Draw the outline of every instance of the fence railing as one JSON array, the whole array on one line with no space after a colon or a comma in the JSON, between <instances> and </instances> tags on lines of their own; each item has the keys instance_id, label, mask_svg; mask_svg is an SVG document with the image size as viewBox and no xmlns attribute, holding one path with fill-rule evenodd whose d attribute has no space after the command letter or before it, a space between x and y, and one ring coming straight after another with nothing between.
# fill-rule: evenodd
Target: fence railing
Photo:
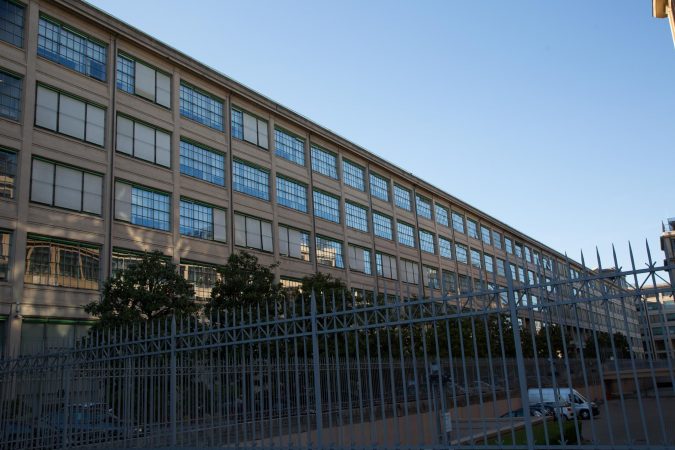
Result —
<instances>
[{"instance_id":1,"label":"fence railing","mask_svg":"<svg viewBox=\"0 0 675 450\"><path fill-rule=\"evenodd\" d=\"M675 267L659 267L650 263L647 268L624 271L586 271L566 279L539 267L536 279L524 284L507 270L506 283L486 279L481 290L424 298L398 292L353 297L340 292L313 293L279 303L247 305L206 318L187 318L140 324L93 334L81 341L75 349L0 361L0 448L162 448L253 447L334 448L379 447L414 448L536 448L591 446L595 448L669 447L675 445L675 374L673 367L672 336L667 336L665 359L655 360L646 305L674 293L667 274ZM633 287L624 283L632 277Z\"/></svg>"}]
</instances>

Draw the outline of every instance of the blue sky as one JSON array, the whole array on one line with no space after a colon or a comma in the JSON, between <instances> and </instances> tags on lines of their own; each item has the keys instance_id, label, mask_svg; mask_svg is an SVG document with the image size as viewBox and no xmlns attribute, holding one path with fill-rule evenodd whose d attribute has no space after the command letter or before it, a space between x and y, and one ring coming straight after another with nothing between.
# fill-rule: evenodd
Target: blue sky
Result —
<instances>
[{"instance_id":1,"label":"blue sky","mask_svg":"<svg viewBox=\"0 0 675 450\"><path fill-rule=\"evenodd\" d=\"M675 104L675 53L666 21L652 18L649 1L482 2L470 1L250 1L96 0L91 3L187 54L326 127L540 241L579 260L579 250L594 258L597 244L606 267L611 265L611 244L616 243L620 266L629 266L627 242L631 240L640 266L646 260L645 239L650 243L653 258L663 261L658 239L662 220L675 215L672 193L675 142L670 121Z\"/></svg>"}]
</instances>

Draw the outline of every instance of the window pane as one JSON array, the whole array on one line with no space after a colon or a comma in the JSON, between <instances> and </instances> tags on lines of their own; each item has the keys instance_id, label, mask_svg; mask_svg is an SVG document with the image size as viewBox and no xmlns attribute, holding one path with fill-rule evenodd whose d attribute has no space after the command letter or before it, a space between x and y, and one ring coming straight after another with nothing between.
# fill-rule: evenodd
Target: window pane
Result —
<instances>
[{"instance_id":1,"label":"window pane","mask_svg":"<svg viewBox=\"0 0 675 450\"><path fill-rule=\"evenodd\" d=\"M338 179L337 168L337 159L336 155L320 148L312 144L311 149L311 156L312 170L334 179Z\"/></svg>"},{"instance_id":2,"label":"window pane","mask_svg":"<svg viewBox=\"0 0 675 450\"><path fill-rule=\"evenodd\" d=\"M373 214L373 218L374 234L379 237L390 240L394 239L393 238L393 232L392 219L384 215L374 212Z\"/></svg>"},{"instance_id":3,"label":"window pane","mask_svg":"<svg viewBox=\"0 0 675 450\"><path fill-rule=\"evenodd\" d=\"M316 238L316 249L317 263L320 264L340 268L344 268L344 264L342 250L342 242L318 236Z\"/></svg>"},{"instance_id":4,"label":"window pane","mask_svg":"<svg viewBox=\"0 0 675 450\"><path fill-rule=\"evenodd\" d=\"M232 114L231 121L231 129L232 137L237 138L235 139L243 140L243 112L232 108L231 113Z\"/></svg>"},{"instance_id":5,"label":"window pane","mask_svg":"<svg viewBox=\"0 0 675 450\"><path fill-rule=\"evenodd\" d=\"M448 259L452 259L452 244L450 240L444 238L439 236L439 252L441 257Z\"/></svg>"},{"instance_id":6,"label":"window pane","mask_svg":"<svg viewBox=\"0 0 675 450\"><path fill-rule=\"evenodd\" d=\"M314 215L317 217L337 223L340 223L339 199L323 192L314 190L313 193Z\"/></svg>"},{"instance_id":7,"label":"window pane","mask_svg":"<svg viewBox=\"0 0 675 450\"><path fill-rule=\"evenodd\" d=\"M21 78L0 71L0 116L13 120L18 121L20 120L21 108L22 84Z\"/></svg>"},{"instance_id":8,"label":"window pane","mask_svg":"<svg viewBox=\"0 0 675 450\"><path fill-rule=\"evenodd\" d=\"M2 40L18 47L22 47L23 43L24 23L25 7L17 3L6 0L2 0L0 3L0 40Z\"/></svg>"},{"instance_id":9,"label":"window pane","mask_svg":"<svg viewBox=\"0 0 675 450\"><path fill-rule=\"evenodd\" d=\"M16 169L16 153L0 150L0 198L13 199L15 195Z\"/></svg>"},{"instance_id":10,"label":"window pane","mask_svg":"<svg viewBox=\"0 0 675 450\"><path fill-rule=\"evenodd\" d=\"M346 160L343 160L343 176L345 184L361 191L365 191L365 187L364 170L359 166Z\"/></svg>"},{"instance_id":11,"label":"window pane","mask_svg":"<svg viewBox=\"0 0 675 450\"><path fill-rule=\"evenodd\" d=\"M41 17L39 22L38 37L38 55L46 58L91 77L102 81L106 80L107 47L92 40L88 37L78 34L51 20Z\"/></svg>"},{"instance_id":12,"label":"window pane","mask_svg":"<svg viewBox=\"0 0 675 450\"><path fill-rule=\"evenodd\" d=\"M401 222L397 222L397 230L398 242L403 245L411 247L415 247L414 228L410 225Z\"/></svg>"},{"instance_id":13,"label":"window pane","mask_svg":"<svg viewBox=\"0 0 675 450\"><path fill-rule=\"evenodd\" d=\"M233 163L233 190L266 200L269 200L269 172L249 165L243 162L235 160Z\"/></svg>"},{"instance_id":14,"label":"window pane","mask_svg":"<svg viewBox=\"0 0 675 450\"><path fill-rule=\"evenodd\" d=\"M277 176L276 192L278 204L284 206L303 212L307 212L307 189L306 185L292 181L283 177Z\"/></svg>"},{"instance_id":15,"label":"window pane","mask_svg":"<svg viewBox=\"0 0 675 450\"><path fill-rule=\"evenodd\" d=\"M384 201L389 201L389 182L387 179L375 174L371 173L370 176L370 185L371 195Z\"/></svg>"},{"instance_id":16,"label":"window pane","mask_svg":"<svg viewBox=\"0 0 675 450\"><path fill-rule=\"evenodd\" d=\"M438 204L435 204L435 206L436 222L440 224L445 226L449 226L449 213L448 209Z\"/></svg>"},{"instance_id":17,"label":"window pane","mask_svg":"<svg viewBox=\"0 0 675 450\"><path fill-rule=\"evenodd\" d=\"M465 233L464 219L463 215L460 214L455 212L452 212L452 216L453 228L456 232L463 233L461 234Z\"/></svg>"},{"instance_id":18,"label":"window pane","mask_svg":"<svg viewBox=\"0 0 675 450\"><path fill-rule=\"evenodd\" d=\"M476 222L471 219L467 219L467 224L468 236L472 238L477 239L479 238L478 231L478 226Z\"/></svg>"},{"instance_id":19,"label":"window pane","mask_svg":"<svg viewBox=\"0 0 675 450\"><path fill-rule=\"evenodd\" d=\"M194 88L183 83L180 84L180 114L185 117L212 128L223 131L223 105L222 101L201 92Z\"/></svg>"},{"instance_id":20,"label":"window pane","mask_svg":"<svg viewBox=\"0 0 675 450\"><path fill-rule=\"evenodd\" d=\"M31 284L35 284L86 289L98 289L100 276L99 257L99 248L75 242L54 242L47 239L29 235L26 246L26 268L24 281Z\"/></svg>"},{"instance_id":21,"label":"window pane","mask_svg":"<svg viewBox=\"0 0 675 450\"><path fill-rule=\"evenodd\" d=\"M345 202L345 217L346 225L351 228L359 230L364 232L368 232L368 212L367 208L362 207L356 204L349 202Z\"/></svg>"},{"instance_id":22,"label":"window pane","mask_svg":"<svg viewBox=\"0 0 675 450\"><path fill-rule=\"evenodd\" d=\"M132 186L131 223L137 225L165 231L170 230L170 199L169 195Z\"/></svg>"},{"instance_id":23,"label":"window pane","mask_svg":"<svg viewBox=\"0 0 675 450\"><path fill-rule=\"evenodd\" d=\"M304 140L279 129L275 129L275 147L276 155L300 165L305 165Z\"/></svg>"},{"instance_id":24,"label":"window pane","mask_svg":"<svg viewBox=\"0 0 675 450\"><path fill-rule=\"evenodd\" d=\"M182 174L203 180L221 186L225 184L224 172L225 158L223 154L213 151L194 143L180 140L180 170Z\"/></svg>"},{"instance_id":25,"label":"window pane","mask_svg":"<svg viewBox=\"0 0 675 450\"><path fill-rule=\"evenodd\" d=\"M424 230L419 230L420 249L425 252L435 254L434 235L431 233Z\"/></svg>"},{"instance_id":26,"label":"window pane","mask_svg":"<svg viewBox=\"0 0 675 450\"><path fill-rule=\"evenodd\" d=\"M421 196L417 195L416 198L416 209L418 216L430 219L432 218L431 201Z\"/></svg>"},{"instance_id":27,"label":"window pane","mask_svg":"<svg viewBox=\"0 0 675 450\"><path fill-rule=\"evenodd\" d=\"M412 210L411 201L411 192L407 189L395 184L394 185L394 201L396 206L405 210L410 211Z\"/></svg>"},{"instance_id":28,"label":"window pane","mask_svg":"<svg viewBox=\"0 0 675 450\"><path fill-rule=\"evenodd\" d=\"M201 239L214 240L214 231L213 208L205 205L186 200L180 199L180 234L187 236L195 237Z\"/></svg>"},{"instance_id":29,"label":"window pane","mask_svg":"<svg viewBox=\"0 0 675 450\"><path fill-rule=\"evenodd\" d=\"M10 259L11 251L12 233L8 231L0 230L0 281L6 281L9 279L9 275Z\"/></svg>"}]
</instances>

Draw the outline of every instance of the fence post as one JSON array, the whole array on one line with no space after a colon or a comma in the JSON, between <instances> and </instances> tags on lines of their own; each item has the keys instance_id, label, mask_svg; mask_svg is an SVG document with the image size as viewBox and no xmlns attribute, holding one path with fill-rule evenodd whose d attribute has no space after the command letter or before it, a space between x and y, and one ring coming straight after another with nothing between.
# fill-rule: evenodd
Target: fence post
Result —
<instances>
[{"instance_id":1,"label":"fence post","mask_svg":"<svg viewBox=\"0 0 675 450\"><path fill-rule=\"evenodd\" d=\"M170 412L171 434L171 445L174 449L177 445L177 398L176 400L177 392L177 366L176 343L176 336L177 332L176 327L176 320L175 316L172 316L171 327L171 347L170 366L171 364L170 373L170 387L169 391L170 401Z\"/></svg>"},{"instance_id":2,"label":"fence post","mask_svg":"<svg viewBox=\"0 0 675 450\"><path fill-rule=\"evenodd\" d=\"M513 275L510 268L509 259L507 253L505 264L507 284L507 291L511 322L514 338L514 343L518 373L519 385L525 425L528 449L534 449L534 439L529 404L526 369L525 369L521 338L517 312L516 301L513 284Z\"/></svg>"},{"instance_id":3,"label":"fence post","mask_svg":"<svg viewBox=\"0 0 675 450\"><path fill-rule=\"evenodd\" d=\"M314 388L316 415L317 439L318 448L323 445L323 439L322 435L323 431L322 403L321 398L320 368L317 319L317 306L315 292L312 290L311 297L311 315L312 337L313 361Z\"/></svg>"}]
</instances>

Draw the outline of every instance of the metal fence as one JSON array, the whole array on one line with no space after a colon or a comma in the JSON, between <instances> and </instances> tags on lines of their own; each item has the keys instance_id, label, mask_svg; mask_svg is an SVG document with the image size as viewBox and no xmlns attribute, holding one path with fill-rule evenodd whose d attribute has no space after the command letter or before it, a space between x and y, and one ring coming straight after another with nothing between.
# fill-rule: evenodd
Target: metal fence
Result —
<instances>
[{"instance_id":1,"label":"metal fence","mask_svg":"<svg viewBox=\"0 0 675 450\"><path fill-rule=\"evenodd\" d=\"M675 268L659 266L650 261L644 269L633 266L629 271L578 268L572 264L551 271L541 265L524 281L507 268L504 286L496 275L480 282L483 289L424 298L411 292L374 293L351 296L335 292L300 296L275 303L250 305L209 317L152 322L90 335L73 350L0 361L0 448L345 448L650 448L675 446L675 383L673 338L666 326L665 352L652 352L653 310L662 310L662 297L674 293L667 274Z\"/></svg>"}]
</instances>

